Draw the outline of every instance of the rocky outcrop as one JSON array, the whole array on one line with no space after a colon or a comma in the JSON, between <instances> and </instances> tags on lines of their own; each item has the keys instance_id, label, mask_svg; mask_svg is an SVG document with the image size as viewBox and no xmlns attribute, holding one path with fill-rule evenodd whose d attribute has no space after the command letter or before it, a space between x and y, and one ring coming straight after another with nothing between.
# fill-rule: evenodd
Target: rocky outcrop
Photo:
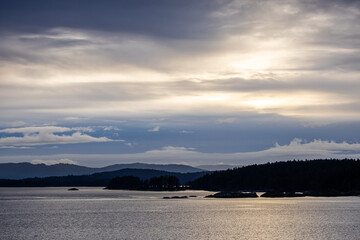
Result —
<instances>
[{"instance_id":1,"label":"rocky outcrop","mask_svg":"<svg viewBox=\"0 0 360 240\"><path fill-rule=\"evenodd\" d=\"M277 198L286 197L302 197L307 196L301 192L282 192L276 191L272 191L270 192L266 192L260 196L263 197Z\"/></svg>"},{"instance_id":2,"label":"rocky outcrop","mask_svg":"<svg viewBox=\"0 0 360 240\"><path fill-rule=\"evenodd\" d=\"M163 199L186 199L189 197L187 196L174 196L170 197L163 197Z\"/></svg>"},{"instance_id":3,"label":"rocky outcrop","mask_svg":"<svg viewBox=\"0 0 360 240\"><path fill-rule=\"evenodd\" d=\"M255 193L257 192L220 192L215 194L206 196L208 198L256 198L259 196Z\"/></svg>"}]
</instances>

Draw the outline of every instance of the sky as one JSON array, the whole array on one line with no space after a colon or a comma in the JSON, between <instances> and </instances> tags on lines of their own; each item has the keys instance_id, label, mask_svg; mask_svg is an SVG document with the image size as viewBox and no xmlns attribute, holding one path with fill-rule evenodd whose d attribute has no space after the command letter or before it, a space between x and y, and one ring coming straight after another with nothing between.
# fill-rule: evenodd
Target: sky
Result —
<instances>
[{"instance_id":1,"label":"sky","mask_svg":"<svg viewBox=\"0 0 360 240\"><path fill-rule=\"evenodd\" d=\"M245 165L297 159L341 158L360 158L360 0L294 0L290 1L216 0L125 0L83 1L0 0L0 162L71 163L89 166L104 166L117 163L143 162L148 163L177 163L193 165L210 164Z\"/></svg>"}]
</instances>

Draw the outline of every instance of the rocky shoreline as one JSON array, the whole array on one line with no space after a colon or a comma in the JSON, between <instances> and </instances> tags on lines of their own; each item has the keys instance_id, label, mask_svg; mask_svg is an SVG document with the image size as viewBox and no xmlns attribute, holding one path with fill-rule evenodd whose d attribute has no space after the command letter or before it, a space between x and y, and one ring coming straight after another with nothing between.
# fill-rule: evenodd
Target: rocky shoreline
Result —
<instances>
[{"instance_id":1,"label":"rocky shoreline","mask_svg":"<svg viewBox=\"0 0 360 240\"><path fill-rule=\"evenodd\" d=\"M257 197L271 198L304 197L333 197L356 196L360 196L360 191L356 191L342 192L332 190L330 191L315 191L293 192L271 191L266 192L259 196L256 192L252 192L232 191L223 191L216 193L215 194L206 196L206 198L259 198Z\"/></svg>"},{"instance_id":2,"label":"rocky shoreline","mask_svg":"<svg viewBox=\"0 0 360 240\"><path fill-rule=\"evenodd\" d=\"M216 194L206 196L206 198L256 198L259 196L255 193L257 192L241 192L236 191L234 192L224 192L214 193Z\"/></svg>"}]
</instances>

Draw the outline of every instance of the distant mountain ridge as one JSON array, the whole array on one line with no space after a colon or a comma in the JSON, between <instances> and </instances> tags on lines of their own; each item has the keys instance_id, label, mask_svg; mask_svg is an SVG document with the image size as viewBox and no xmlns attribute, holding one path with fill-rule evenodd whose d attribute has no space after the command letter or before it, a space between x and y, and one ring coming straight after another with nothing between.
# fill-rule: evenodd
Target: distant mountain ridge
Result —
<instances>
[{"instance_id":1,"label":"distant mountain ridge","mask_svg":"<svg viewBox=\"0 0 360 240\"><path fill-rule=\"evenodd\" d=\"M111 165L106 167L100 168L101 172L108 171L112 171L122 169L149 169L163 171L173 172L186 173L190 173L204 171L204 169L203 169L182 164L167 164L163 165L161 164L156 164L136 163L132 163L130 164L119 164Z\"/></svg>"},{"instance_id":2,"label":"distant mountain ridge","mask_svg":"<svg viewBox=\"0 0 360 240\"><path fill-rule=\"evenodd\" d=\"M115 171L95 173L88 175L64 176L37 178L29 178L17 180L11 179L0 179L0 187L46 187L69 186L77 187L82 186L97 186L103 187L107 186L113 177L132 176L138 177L142 180L151 179L149 178L164 176L175 176L179 179L181 184L185 184L198 178L203 176L209 172L205 172L207 171L188 173L170 172L157 170L147 169L123 169Z\"/></svg>"},{"instance_id":3,"label":"distant mountain ridge","mask_svg":"<svg viewBox=\"0 0 360 240\"><path fill-rule=\"evenodd\" d=\"M168 164L164 165L160 164L133 163L127 164L117 164L99 168L93 168L84 166L69 164L58 164L52 165L38 164L34 164L27 162L21 163L0 163L0 179L20 179L38 177L62 176L73 175L87 175L95 173L103 172L107 172L119 170L124 169L149 169L170 172L187 173L191 173L205 171L202 169L186 165L178 164Z\"/></svg>"},{"instance_id":4,"label":"distant mountain ridge","mask_svg":"<svg viewBox=\"0 0 360 240\"><path fill-rule=\"evenodd\" d=\"M242 167L239 165L231 165L221 164L218 164L214 165L199 165L194 167L209 171L221 171L235 168Z\"/></svg>"}]
</instances>

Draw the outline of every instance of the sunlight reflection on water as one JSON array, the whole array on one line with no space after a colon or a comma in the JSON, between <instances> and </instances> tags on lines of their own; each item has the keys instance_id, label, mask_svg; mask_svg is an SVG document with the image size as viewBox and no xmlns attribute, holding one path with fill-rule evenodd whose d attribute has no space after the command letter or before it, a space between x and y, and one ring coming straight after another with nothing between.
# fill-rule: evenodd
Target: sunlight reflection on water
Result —
<instances>
[{"instance_id":1,"label":"sunlight reflection on water","mask_svg":"<svg viewBox=\"0 0 360 240\"><path fill-rule=\"evenodd\" d=\"M0 188L0 225L1 239L176 239L360 239L360 197L322 198L300 198L268 199L264 198L254 199L209 199L203 198L210 192L200 191L166 192L118 191L105 190L97 188L80 188L80 191L70 192L65 188ZM186 196L195 195L198 197L184 199L162 199L163 196Z\"/></svg>"}]
</instances>

